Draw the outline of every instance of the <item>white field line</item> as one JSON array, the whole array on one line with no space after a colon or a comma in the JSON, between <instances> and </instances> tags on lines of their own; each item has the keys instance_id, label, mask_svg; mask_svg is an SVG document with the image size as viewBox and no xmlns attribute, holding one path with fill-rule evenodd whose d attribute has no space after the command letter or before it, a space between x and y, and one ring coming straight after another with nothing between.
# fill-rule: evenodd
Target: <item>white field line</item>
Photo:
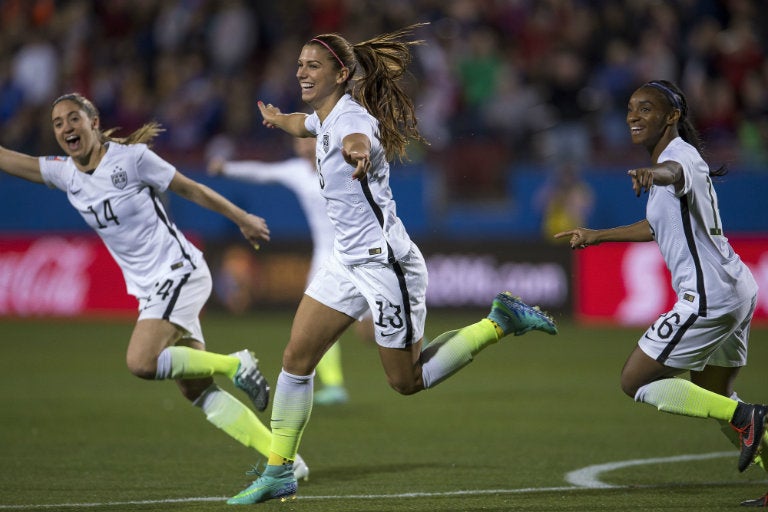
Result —
<instances>
[{"instance_id":1,"label":"white field line","mask_svg":"<svg viewBox=\"0 0 768 512\"><path fill-rule=\"evenodd\" d=\"M603 473L627 467L650 464L674 463L734 456L734 451L704 454L675 456L659 458L637 459L589 466L567 473L564 478L571 486L506 489L466 490L439 492L420 492L387 494L343 495L312 496L298 495L297 500L370 500L462 496L475 496L495 494L521 494L551 492L561 492L594 489L616 489L626 487L602 482L599 477ZM125 506L203 502L223 502L229 497L190 497L172 499L79 503L8 505L0 504L0 510L16 510L77 509Z\"/></svg>"},{"instance_id":2,"label":"white field line","mask_svg":"<svg viewBox=\"0 0 768 512\"><path fill-rule=\"evenodd\" d=\"M565 480L575 486L585 488L618 488L623 486L609 484L602 482L599 478L602 473L628 467L641 465L671 463L692 461L726 457L732 457L736 455L735 451L719 452L706 454L673 456L669 457L640 459L631 460L588 466L584 468L570 472L565 475Z\"/></svg>"}]
</instances>

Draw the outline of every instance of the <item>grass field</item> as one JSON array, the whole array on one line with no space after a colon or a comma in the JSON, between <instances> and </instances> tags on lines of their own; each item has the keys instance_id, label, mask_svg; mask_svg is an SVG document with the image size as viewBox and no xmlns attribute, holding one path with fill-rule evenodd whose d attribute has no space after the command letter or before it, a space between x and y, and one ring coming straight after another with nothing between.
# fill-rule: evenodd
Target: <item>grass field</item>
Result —
<instances>
[{"instance_id":1,"label":"grass field","mask_svg":"<svg viewBox=\"0 0 768 512\"><path fill-rule=\"evenodd\" d=\"M341 341L351 402L335 408L315 408L300 451L311 467L311 481L300 484L299 499L290 505L273 502L257 505L262 510L373 511L497 511L738 510L738 503L768 491L767 477L754 467L741 475L736 468L736 453L713 421L672 416L634 402L619 392L619 370L642 330L586 328L564 323L557 338L536 332L508 340L483 352L471 366L437 388L412 397L401 397L387 387L375 350L349 335ZM179 511L232 511L223 501L248 483L244 472L258 457L207 423L199 410L188 405L171 382L144 382L129 375L124 366L124 351L133 321L63 321L42 319L0 321L0 510ZM290 323L290 313L271 313L242 319L207 313L203 321L210 351L229 352L248 346L257 352L267 377L274 383ZM768 401L764 369L768 356L768 330L753 331L749 365L740 375L738 390L746 400ZM473 320L477 315L434 312L429 317L427 334L431 336ZM567 474L578 471L580 487L567 480ZM615 463L600 470L591 466Z\"/></svg>"}]
</instances>

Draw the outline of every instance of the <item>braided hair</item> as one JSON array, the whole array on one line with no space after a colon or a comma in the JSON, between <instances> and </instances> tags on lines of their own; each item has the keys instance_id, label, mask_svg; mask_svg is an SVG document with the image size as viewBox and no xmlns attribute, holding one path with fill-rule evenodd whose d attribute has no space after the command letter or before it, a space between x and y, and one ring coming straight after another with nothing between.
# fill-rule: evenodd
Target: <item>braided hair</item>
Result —
<instances>
[{"instance_id":1,"label":"braided hair","mask_svg":"<svg viewBox=\"0 0 768 512\"><path fill-rule=\"evenodd\" d=\"M661 92L673 108L680 111L680 116L677 127L680 137L685 141L690 144L698 151L700 155L704 156L704 146L700 136L689 117L687 100L681 89L675 84L666 80L657 80L648 82L642 87L651 87ZM721 165L720 167L714 170L710 169L709 176L720 177L725 175L729 172L725 165Z\"/></svg>"}]
</instances>

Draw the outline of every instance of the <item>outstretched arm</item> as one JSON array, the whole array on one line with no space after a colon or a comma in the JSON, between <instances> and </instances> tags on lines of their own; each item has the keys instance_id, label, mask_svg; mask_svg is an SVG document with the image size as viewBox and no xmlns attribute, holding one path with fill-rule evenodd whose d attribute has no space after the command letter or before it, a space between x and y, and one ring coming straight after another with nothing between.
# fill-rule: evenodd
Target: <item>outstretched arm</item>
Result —
<instances>
[{"instance_id":1,"label":"outstretched arm","mask_svg":"<svg viewBox=\"0 0 768 512\"><path fill-rule=\"evenodd\" d=\"M221 214L229 219L237 225L244 236L258 250L260 240L270 241L269 230L264 219L246 212L221 195L205 185L190 179L177 171L169 186L170 190L191 201L203 207Z\"/></svg>"},{"instance_id":2,"label":"outstretched arm","mask_svg":"<svg viewBox=\"0 0 768 512\"><path fill-rule=\"evenodd\" d=\"M37 157L32 156L16 152L0 146L0 169L11 175L37 183L44 183L40 169L40 165Z\"/></svg>"},{"instance_id":3,"label":"outstretched arm","mask_svg":"<svg viewBox=\"0 0 768 512\"><path fill-rule=\"evenodd\" d=\"M680 192L684 186L684 176L683 169L680 163L671 160L659 163L649 167L629 170L628 173L632 180L632 187L637 197L644 191L648 192L653 184L663 186L674 185L676 192Z\"/></svg>"},{"instance_id":4,"label":"outstretched arm","mask_svg":"<svg viewBox=\"0 0 768 512\"><path fill-rule=\"evenodd\" d=\"M604 242L647 242L653 240L652 232L648 221L644 219L633 224L607 229L594 230L580 227L575 229L558 233L553 236L557 239L570 237L570 247L573 249L582 249L592 245L597 245Z\"/></svg>"},{"instance_id":5,"label":"outstretched arm","mask_svg":"<svg viewBox=\"0 0 768 512\"><path fill-rule=\"evenodd\" d=\"M280 109L270 104L265 105L259 100L257 104L263 118L263 124L270 128L277 127L296 137L310 137L315 136L307 130L304 123L308 114L298 113L285 114L281 113Z\"/></svg>"}]
</instances>

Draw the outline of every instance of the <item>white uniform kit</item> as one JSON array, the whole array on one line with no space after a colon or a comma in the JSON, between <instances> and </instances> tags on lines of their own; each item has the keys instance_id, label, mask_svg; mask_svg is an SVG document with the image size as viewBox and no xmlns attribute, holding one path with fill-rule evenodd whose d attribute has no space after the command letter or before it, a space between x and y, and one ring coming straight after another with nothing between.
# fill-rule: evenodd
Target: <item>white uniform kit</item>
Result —
<instances>
[{"instance_id":1,"label":"white uniform kit","mask_svg":"<svg viewBox=\"0 0 768 512\"><path fill-rule=\"evenodd\" d=\"M677 194L674 185L651 187L646 209L646 217L672 277L672 285L678 299L672 310L662 315L646 332L638 344L646 354L667 366L692 370L701 370L707 365L731 367L746 365L749 327L756 304L757 285L750 271L733 250L724 234L718 207L718 202L707 165L693 146L678 137L671 141L659 157L658 162L675 161L682 165L685 184Z\"/></svg>"},{"instance_id":2,"label":"white uniform kit","mask_svg":"<svg viewBox=\"0 0 768 512\"><path fill-rule=\"evenodd\" d=\"M330 221L325 209L325 203L321 195L317 180L316 170L306 158L292 158L288 160L277 162L241 161L224 163L222 170L224 176L258 184L276 183L286 187L295 194L305 215L310 228L313 246L313 253L309 275L309 280L314 276L322 263L332 255L334 239L334 226Z\"/></svg>"},{"instance_id":3,"label":"white uniform kit","mask_svg":"<svg viewBox=\"0 0 768 512\"><path fill-rule=\"evenodd\" d=\"M70 203L99 235L122 271L128 293L139 299L140 318L164 318L186 330L189 336L203 342L198 316L211 291L211 276L200 250L190 243L169 218L159 195L167 189L176 172L175 168L143 144L124 145L109 141L106 145L107 150L98 166L90 173L79 171L70 157L40 157L39 162L43 178L48 185L66 192Z\"/></svg>"},{"instance_id":4,"label":"white uniform kit","mask_svg":"<svg viewBox=\"0 0 768 512\"><path fill-rule=\"evenodd\" d=\"M334 255L312 281L306 293L322 303L357 319L367 310L372 311L377 343L383 346L395 348L408 346L422 338L426 314L425 300L427 281L426 265L418 248L413 244L396 212L396 206L389 184L389 168L384 149L378 139L378 121L346 93L337 103L323 122L313 113L305 119L305 128L317 136L316 156L318 176L328 215L335 228ZM363 180L352 179L354 168L345 161L341 152L343 138L354 133L365 134L371 142L371 168Z\"/></svg>"}]
</instances>

